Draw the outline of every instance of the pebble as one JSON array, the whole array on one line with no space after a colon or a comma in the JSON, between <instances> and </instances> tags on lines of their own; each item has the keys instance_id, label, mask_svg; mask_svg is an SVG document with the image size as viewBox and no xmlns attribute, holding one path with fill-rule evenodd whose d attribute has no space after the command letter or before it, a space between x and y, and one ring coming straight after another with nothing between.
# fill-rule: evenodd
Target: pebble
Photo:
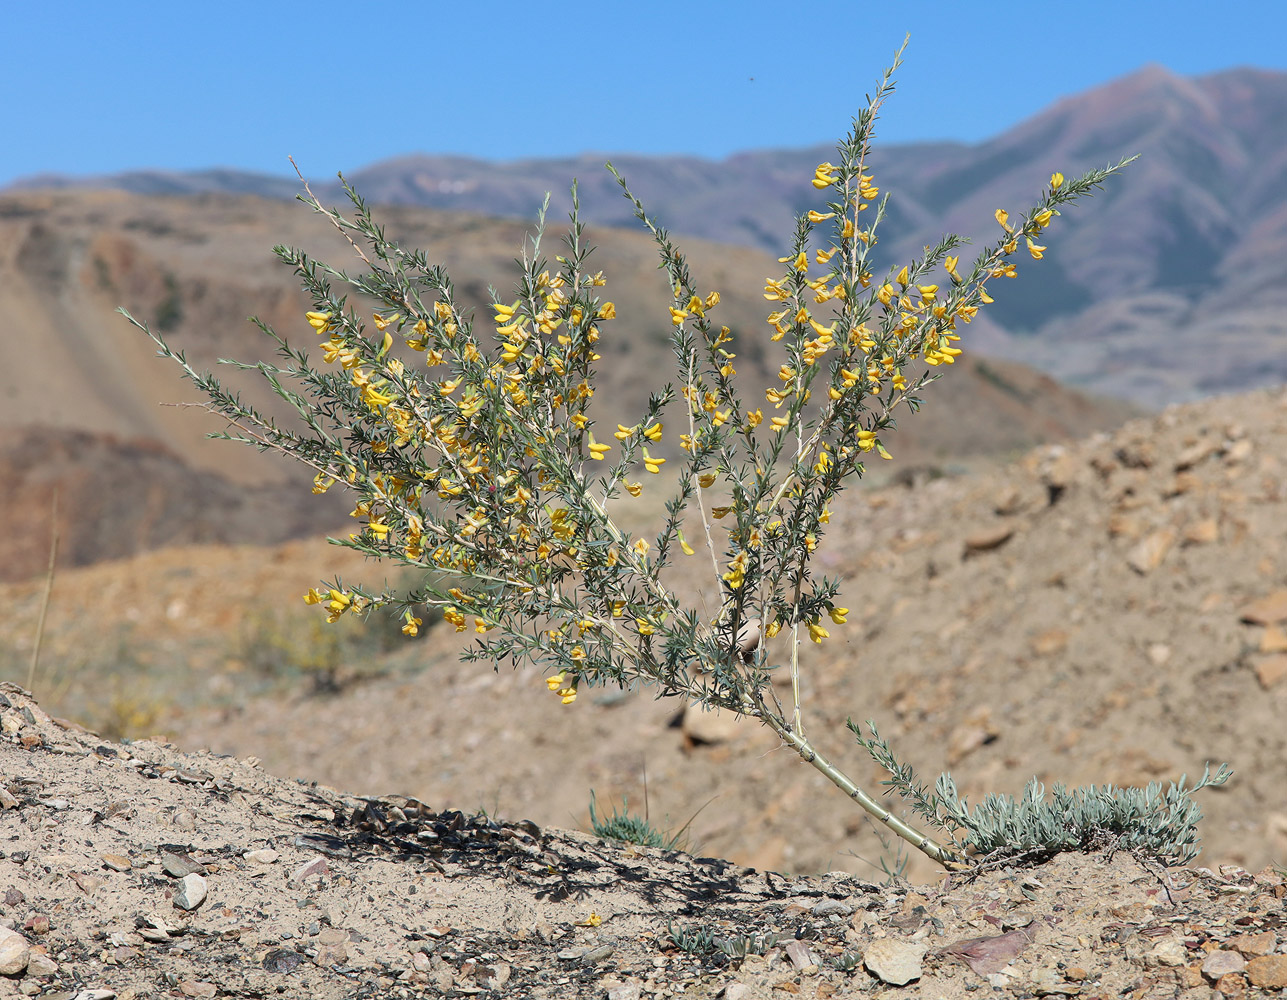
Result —
<instances>
[{"instance_id":1,"label":"pebble","mask_svg":"<svg viewBox=\"0 0 1287 1000\"><path fill-rule=\"evenodd\" d=\"M723 709L706 710L698 703L692 703L685 708L682 719L681 728L684 736L695 743L714 745L726 742L734 738L739 730L740 718L736 713Z\"/></svg>"},{"instance_id":2,"label":"pebble","mask_svg":"<svg viewBox=\"0 0 1287 1000\"><path fill-rule=\"evenodd\" d=\"M259 849L246 852L242 855L244 859L254 864L267 865L274 863L280 858L280 853L272 849Z\"/></svg>"},{"instance_id":3,"label":"pebble","mask_svg":"<svg viewBox=\"0 0 1287 1000\"><path fill-rule=\"evenodd\" d=\"M927 947L889 938L873 940L865 949L863 960L865 967L882 981L892 985L904 985L922 976L922 961Z\"/></svg>"},{"instance_id":4,"label":"pebble","mask_svg":"<svg viewBox=\"0 0 1287 1000\"><path fill-rule=\"evenodd\" d=\"M1287 955L1276 954L1253 958L1246 965L1246 975L1251 984L1262 989L1287 989Z\"/></svg>"},{"instance_id":5,"label":"pebble","mask_svg":"<svg viewBox=\"0 0 1287 1000\"><path fill-rule=\"evenodd\" d=\"M1188 958L1187 951L1182 941L1174 937L1167 937L1152 948L1152 957L1157 964L1170 967L1177 967L1186 964Z\"/></svg>"},{"instance_id":6,"label":"pebble","mask_svg":"<svg viewBox=\"0 0 1287 1000\"><path fill-rule=\"evenodd\" d=\"M123 855L104 853L99 856L106 867L113 871L122 872L129 872L132 868L132 863L130 859Z\"/></svg>"},{"instance_id":7,"label":"pebble","mask_svg":"<svg viewBox=\"0 0 1287 1000\"><path fill-rule=\"evenodd\" d=\"M164 851L161 855L161 865L166 874L176 878L182 878L190 874L204 874L206 869L187 855Z\"/></svg>"},{"instance_id":8,"label":"pebble","mask_svg":"<svg viewBox=\"0 0 1287 1000\"><path fill-rule=\"evenodd\" d=\"M188 911L194 910L199 907L206 898L207 892L207 882L200 874L191 873L183 877L174 895L173 900L175 906Z\"/></svg>"},{"instance_id":9,"label":"pebble","mask_svg":"<svg viewBox=\"0 0 1287 1000\"><path fill-rule=\"evenodd\" d=\"M1176 532L1170 528L1164 528L1152 533L1138 543L1127 556L1127 564L1139 574L1146 574L1157 568L1164 559L1176 540Z\"/></svg>"},{"instance_id":10,"label":"pebble","mask_svg":"<svg viewBox=\"0 0 1287 1000\"><path fill-rule=\"evenodd\" d=\"M199 998L211 998L216 996L218 992L217 986L213 983L189 980L179 981L178 987L184 996Z\"/></svg>"},{"instance_id":11,"label":"pebble","mask_svg":"<svg viewBox=\"0 0 1287 1000\"><path fill-rule=\"evenodd\" d=\"M1287 620L1287 589L1282 589L1271 593L1244 606L1238 613L1241 621L1252 624L1263 625L1273 625Z\"/></svg>"},{"instance_id":12,"label":"pebble","mask_svg":"<svg viewBox=\"0 0 1287 1000\"><path fill-rule=\"evenodd\" d=\"M7 928L0 926L0 975L17 975L23 972L27 967L30 955L30 944L23 936Z\"/></svg>"},{"instance_id":13,"label":"pebble","mask_svg":"<svg viewBox=\"0 0 1287 1000\"><path fill-rule=\"evenodd\" d=\"M32 952L29 956L26 971L26 976L45 976L57 974L59 968L58 963L45 954L38 952Z\"/></svg>"},{"instance_id":14,"label":"pebble","mask_svg":"<svg viewBox=\"0 0 1287 1000\"><path fill-rule=\"evenodd\" d=\"M311 859L297 867L292 873L289 882L300 884L310 878L326 876L330 870L325 857L319 857Z\"/></svg>"},{"instance_id":15,"label":"pebble","mask_svg":"<svg viewBox=\"0 0 1287 1000\"><path fill-rule=\"evenodd\" d=\"M849 917L853 912L853 908L849 905L838 900L830 899L825 899L814 906L811 911L813 915L821 917L835 915Z\"/></svg>"},{"instance_id":16,"label":"pebble","mask_svg":"<svg viewBox=\"0 0 1287 1000\"><path fill-rule=\"evenodd\" d=\"M1210 980L1214 981L1227 974L1242 972L1246 966L1246 960L1237 951L1219 950L1210 953L1201 965L1201 973Z\"/></svg>"}]
</instances>

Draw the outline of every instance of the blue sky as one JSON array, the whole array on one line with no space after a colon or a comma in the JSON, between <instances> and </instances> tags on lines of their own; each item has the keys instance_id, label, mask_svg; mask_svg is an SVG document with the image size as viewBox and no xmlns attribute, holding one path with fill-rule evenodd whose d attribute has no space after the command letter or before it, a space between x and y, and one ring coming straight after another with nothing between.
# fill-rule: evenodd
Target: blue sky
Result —
<instances>
[{"instance_id":1,"label":"blue sky","mask_svg":"<svg viewBox=\"0 0 1287 1000\"><path fill-rule=\"evenodd\" d=\"M219 166L286 174L291 154L315 177L407 152L460 153L500 159L588 152L692 153L716 158L741 149L804 146L841 134L906 32L912 35L897 93L878 135L887 142L950 138L976 142L1003 130L1056 100L1155 62L1187 75L1244 65L1287 70L1287 1L1232 0L1219 18L1208 0L1038 2L806 2L797 17L782 0L725 2L467 2L381 3L339 2L109 3L72 0L59 4L9 3L4 16L5 56L0 62L0 184L37 172L95 173L146 167L186 169Z\"/></svg>"}]
</instances>

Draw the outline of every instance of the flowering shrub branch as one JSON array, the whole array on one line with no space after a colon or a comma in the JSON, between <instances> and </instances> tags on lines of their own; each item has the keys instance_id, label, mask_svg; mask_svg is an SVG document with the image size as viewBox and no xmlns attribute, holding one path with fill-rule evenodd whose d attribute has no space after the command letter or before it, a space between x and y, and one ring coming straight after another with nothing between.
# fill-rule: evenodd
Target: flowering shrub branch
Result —
<instances>
[{"instance_id":1,"label":"flowering shrub branch","mask_svg":"<svg viewBox=\"0 0 1287 1000\"><path fill-rule=\"evenodd\" d=\"M296 274L313 304L306 321L320 340L321 363L262 322L280 360L250 364L299 415L301 428L284 429L201 372L142 323L163 356L174 359L232 427L222 436L283 453L313 469L316 493L339 486L353 493L359 529L340 544L425 571L424 588L402 596L334 581L306 595L331 620L395 604L410 635L422 626L414 607L436 606L456 630L475 634L464 660L538 665L555 695L569 705L586 684L640 685L757 719L859 804L925 853L943 862L960 855L962 843L945 846L904 822L854 784L806 737L799 683L802 639L821 644L849 612L837 603L841 582L813 572L837 493L874 457L891 458L885 442L900 405L915 413L923 390L960 357L963 331L991 299L989 285L1015 276L1017 255L1040 261L1046 232L1063 207L1089 194L1128 161L1069 180L1057 172L1032 208L1016 219L998 210L1001 235L967 267L961 264L962 237L948 234L915 259L879 274L874 254L887 203L867 165L875 120L892 87L901 52L830 161L818 165L811 181L822 202L798 220L782 274L765 280L769 338L783 353L774 383L749 400L735 375L732 331L718 321L721 293L698 284L683 253L616 174L624 194L654 238L672 295L665 308L676 362L676 383L658 389L633 424L604 428L592 416L599 342L611 334L617 307L599 294L607 279L592 265L574 185L570 228L552 261L544 250L545 208L523 251L517 283L507 296L494 292L488 322L465 314L446 270L388 239L360 195L346 184L352 215L325 208L306 185L304 200L346 237L365 269L354 275L281 245L274 251ZM670 462L678 480L656 535L633 535L612 514ZM663 573L697 552L684 533L695 518L719 608L699 612L681 601ZM783 707L769 682L768 639L789 634L793 705ZM671 404L679 407L681 434L664 425ZM360 311L349 295L378 303ZM662 453L666 435L678 450Z\"/></svg>"}]
</instances>

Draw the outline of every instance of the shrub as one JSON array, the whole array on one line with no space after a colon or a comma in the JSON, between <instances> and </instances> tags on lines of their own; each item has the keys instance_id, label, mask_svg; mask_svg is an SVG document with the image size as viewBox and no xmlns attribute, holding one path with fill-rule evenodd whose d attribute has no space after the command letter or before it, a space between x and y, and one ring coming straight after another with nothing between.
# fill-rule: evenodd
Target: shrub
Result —
<instances>
[{"instance_id":1,"label":"shrub","mask_svg":"<svg viewBox=\"0 0 1287 1000\"><path fill-rule=\"evenodd\" d=\"M875 457L890 459L885 442L902 408L915 413L924 390L956 361L964 329L991 300L989 285L1015 277L1018 257L1039 262L1046 233L1064 206L1090 194L1128 161L1070 179L1055 172L1031 209L1015 219L998 209L999 238L967 266L961 263L962 237L946 234L919 257L878 274L874 253L886 203L867 164L873 125L892 89L901 51L845 137L811 179L821 203L798 219L781 276L766 279L770 350L780 351L780 367L762 402L747 398L736 378L732 331L718 322L720 293L697 282L682 252L615 173L625 196L655 241L671 294L659 309L675 359L675 383L659 387L635 422L604 429L592 416L598 340L611 335L616 306L598 295L607 278L593 267L573 184L570 228L552 262L543 248L545 209L523 252L513 293L493 293L491 323L464 314L445 268L388 239L357 192L345 183L353 215L323 207L305 182L303 200L344 235L364 267L350 274L286 246L275 249L312 299L307 321L321 340L321 362L259 320L281 361L249 363L299 415L301 427L286 429L249 406L139 323L234 428L220 436L283 453L313 469L317 493L339 485L355 494L360 529L340 544L424 571L425 586L410 595L330 582L306 595L332 621L390 606L400 610L407 634L418 632L417 604L438 608L447 622L475 639L464 660L542 666L552 695L571 705L585 685L641 686L754 718L881 822L932 858L951 863L968 848L991 849L977 814L954 809L951 796L912 798L924 818L966 830L946 845L908 824L853 783L806 733L799 683L803 640L821 644L849 612L838 603L840 583L813 570L837 494ZM678 480L656 533L645 537L622 530L620 513L668 463ZM677 562L704 567L715 610L686 605L675 586ZM778 636L788 639L791 705L782 704L769 681L769 652ZM914 780L891 755L885 762L914 794ZM376 304L358 309L349 293ZM678 429L665 411L676 404Z\"/></svg>"}]
</instances>

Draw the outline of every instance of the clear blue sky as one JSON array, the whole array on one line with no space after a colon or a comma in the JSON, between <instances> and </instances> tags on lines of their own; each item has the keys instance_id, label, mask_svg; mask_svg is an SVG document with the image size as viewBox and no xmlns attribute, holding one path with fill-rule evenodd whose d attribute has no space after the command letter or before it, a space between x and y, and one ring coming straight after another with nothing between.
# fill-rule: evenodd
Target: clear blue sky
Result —
<instances>
[{"instance_id":1,"label":"clear blue sky","mask_svg":"<svg viewBox=\"0 0 1287 1000\"><path fill-rule=\"evenodd\" d=\"M975 142L1001 131L1053 101L1155 62L1186 75L1242 66L1287 70L1287 0L1231 0L1218 8L1207 0L1120 0L861 3L805 0L797 17L783 0L581 2L457 0L419 3L257 2L108 2L20 3L6 3L0 71L0 184L36 172L96 173L143 167L188 168L223 166L286 174L292 154L313 178L406 152L461 153L500 159L585 152L690 153L718 157L741 149L802 146L832 139L841 132L906 32L912 35L898 90L878 135L887 142L950 138Z\"/></svg>"}]
</instances>

